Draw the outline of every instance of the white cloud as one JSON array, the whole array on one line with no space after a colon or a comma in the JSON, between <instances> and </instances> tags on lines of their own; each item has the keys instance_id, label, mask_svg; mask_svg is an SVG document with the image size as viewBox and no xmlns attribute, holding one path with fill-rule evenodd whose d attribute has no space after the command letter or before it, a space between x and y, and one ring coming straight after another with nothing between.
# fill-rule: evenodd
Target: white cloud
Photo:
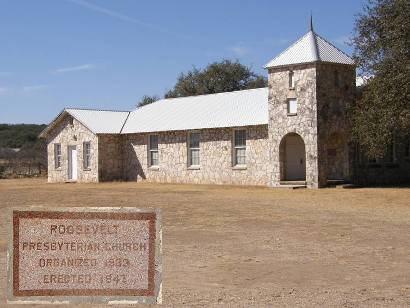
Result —
<instances>
[{"instance_id":1,"label":"white cloud","mask_svg":"<svg viewBox=\"0 0 410 308\"><path fill-rule=\"evenodd\" d=\"M235 54L236 56L240 57L245 55L249 53L249 48L243 45L239 44L240 45L237 45L229 47L229 50Z\"/></svg>"},{"instance_id":2,"label":"white cloud","mask_svg":"<svg viewBox=\"0 0 410 308\"><path fill-rule=\"evenodd\" d=\"M66 0L70 2L86 8L93 11L115 18L122 21L138 25L155 31L160 32L182 38L186 39L190 38L181 34L170 31L168 29L160 27L123 14L94 4L88 2L84 0Z\"/></svg>"},{"instance_id":3,"label":"white cloud","mask_svg":"<svg viewBox=\"0 0 410 308\"><path fill-rule=\"evenodd\" d=\"M0 95L4 95L8 93L6 92L9 92L9 89L4 87L0 87Z\"/></svg>"},{"instance_id":4,"label":"white cloud","mask_svg":"<svg viewBox=\"0 0 410 308\"><path fill-rule=\"evenodd\" d=\"M54 70L54 73L64 73L78 71L92 70L97 68L97 66L93 64L82 64L84 65L80 65L76 66L59 68Z\"/></svg>"},{"instance_id":5,"label":"white cloud","mask_svg":"<svg viewBox=\"0 0 410 308\"><path fill-rule=\"evenodd\" d=\"M32 86L24 86L23 89L24 92L29 92L41 90L45 89L49 86L45 85L34 85Z\"/></svg>"}]
</instances>

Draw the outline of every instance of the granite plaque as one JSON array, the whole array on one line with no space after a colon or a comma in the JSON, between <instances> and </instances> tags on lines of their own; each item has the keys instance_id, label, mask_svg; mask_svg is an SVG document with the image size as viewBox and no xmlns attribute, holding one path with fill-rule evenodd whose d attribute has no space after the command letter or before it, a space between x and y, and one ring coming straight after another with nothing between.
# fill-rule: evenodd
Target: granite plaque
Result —
<instances>
[{"instance_id":1,"label":"granite plaque","mask_svg":"<svg viewBox=\"0 0 410 308\"><path fill-rule=\"evenodd\" d=\"M9 301L65 303L82 302L121 303L161 303L161 235L160 212L156 210L147 210L131 208L85 208L35 209L13 209L11 235L9 249Z\"/></svg>"}]
</instances>

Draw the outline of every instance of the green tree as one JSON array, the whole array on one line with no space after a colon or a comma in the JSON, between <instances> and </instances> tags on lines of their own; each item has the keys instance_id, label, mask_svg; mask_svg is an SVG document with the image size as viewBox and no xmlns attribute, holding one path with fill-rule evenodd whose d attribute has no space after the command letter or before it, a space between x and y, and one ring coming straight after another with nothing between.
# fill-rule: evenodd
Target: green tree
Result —
<instances>
[{"instance_id":1,"label":"green tree","mask_svg":"<svg viewBox=\"0 0 410 308\"><path fill-rule=\"evenodd\" d=\"M137 108L147 105L159 100L160 98L157 96L156 95L152 96L144 95L138 103L137 106Z\"/></svg>"},{"instance_id":2,"label":"green tree","mask_svg":"<svg viewBox=\"0 0 410 308\"><path fill-rule=\"evenodd\" d=\"M186 73L181 73L178 78L177 82L173 89L164 94L166 98L183 97L188 96L226 92L264 87L267 85L267 80L263 77L255 74L250 68L239 63L238 61L223 60L219 62L213 62L203 69L194 68Z\"/></svg>"},{"instance_id":3,"label":"green tree","mask_svg":"<svg viewBox=\"0 0 410 308\"><path fill-rule=\"evenodd\" d=\"M364 75L373 76L361 90L359 98L352 111L353 132L362 147L370 157L381 157L386 153L387 145L392 143L395 138L405 137L410 131L410 20L410 0L370 0L364 8L364 12L358 15L355 25L355 35L352 41L354 48L354 55L360 69Z\"/></svg>"}]
</instances>

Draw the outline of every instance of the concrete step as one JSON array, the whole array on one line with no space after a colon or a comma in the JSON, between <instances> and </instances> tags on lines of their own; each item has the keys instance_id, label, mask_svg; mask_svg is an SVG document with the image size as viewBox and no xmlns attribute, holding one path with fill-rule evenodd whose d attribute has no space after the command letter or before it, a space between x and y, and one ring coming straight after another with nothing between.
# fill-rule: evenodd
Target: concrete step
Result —
<instances>
[{"instance_id":1,"label":"concrete step","mask_svg":"<svg viewBox=\"0 0 410 308\"><path fill-rule=\"evenodd\" d=\"M341 179L334 179L332 180L327 180L327 185L329 186L333 186L342 185L348 183L345 180Z\"/></svg>"},{"instance_id":2,"label":"concrete step","mask_svg":"<svg viewBox=\"0 0 410 308\"><path fill-rule=\"evenodd\" d=\"M305 185L287 185L279 184L281 185L277 186L277 188L293 189L298 189L307 188L307 186Z\"/></svg>"},{"instance_id":3,"label":"concrete step","mask_svg":"<svg viewBox=\"0 0 410 308\"><path fill-rule=\"evenodd\" d=\"M295 189L306 188L306 182L304 181L281 181L279 186L277 187L280 188Z\"/></svg>"},{"instance_id":4,"label":"concrete step","mask_svg":"<svg viewBox=\"0 0 410 308\"><path fill-rule=\"evenodd\" d=\"M306 181L292 181L286 180L284 181L280 181L280 184L283 185L306 185Z\"/></svg>"}]
</instances>

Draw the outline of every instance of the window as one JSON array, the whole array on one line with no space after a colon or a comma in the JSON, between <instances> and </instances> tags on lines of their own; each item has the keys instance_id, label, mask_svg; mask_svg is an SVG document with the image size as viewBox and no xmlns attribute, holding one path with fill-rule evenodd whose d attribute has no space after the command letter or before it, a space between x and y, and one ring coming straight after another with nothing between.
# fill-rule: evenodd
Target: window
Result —
<instances>
[{"instance_id":1,"label":"window","mask_svg":"<svg viewBox=\"0 0 410 308\"><path fill-rule=\"evenodd\" d=\"M287 111L288 115L296 115L297 113L297 100L295 99L289 99L287 102Z\"/></svg>"},{"instance_id":2,"label":"window","mask_svg":"<svg viewBox=\"0 0 410 308\"><path fill-rule=\"evenodd\" d=\"M246 130L235 130L234 133L234 165L245 165L246 163Z\"/></svg>"},{"instance_id":3,"label":"window","mask_svg":"<svg viewBox=\"0 0 410 308\"><path fill-rule=\"evenodd\" d=\"M193 132L189 134L188 143L188 165L191 166L199 166L200 164L200 134L197 132Z\"/></svg>"},{"instance_id":4,"label":"window","mask_svg":"<svg viewBox=\"0 0 410 308\"><path fill-rule=\"evenodd\" d=\"M84 142L83 145L83 159L84 169L89 169L91 166L91 146L90 142Z\"/></svg>"},{"instance_id":5,"label":"window","mask_svg":"<svg viewBox=\"0 0 410 308\"><path fill-rule=\"evenodd\" d=\"M295 72L291 71L289 73L289 88L291 89L295 88L294 73Z\"/></svg>"},{"instance_id":6,"label":"window","mask_svg":"<svg viewBox=\"0 0 410 308\"><path fill-rule=\"evenodd\" d=\"M407 158L410 158L410 135L405 142L405 155L403 155Z\"/></svg>"},{"instance_id":7,"label":"window","mask_svg":"<svg viewBox=\"0 0 410 308\"><path fill-rule=\"evenodd\" d=\"M393 143L389 144L386 155L384 159L385 162L388 163L394 163L396 162L395 147L395 142L391 142Z\"/></svg>"},{"instance_id":8,"label":"window","mask_svg":"<svg viewBox=\"0 0 410 308\"><path fill-rule=\"evenodd\" d=\"M381 161L380 160L379 158L367 158L368 164L377 164Z\"/></svg>"},{"instance_id":9,"label":"window","mask_svg":"<svg viewBox=\"0 0 410 308\"><path fill-rule=\"evenodd\" d=\"M61 144L56 143L55 145L54 143L54 150L55 166L56 170L58 168L61 168L61 162L62 158L61 151Z\"/></svg>"},{"instance_id":10,"label":"window","mask_svg":"<svg viewBox=\"0 0 410 308\"><path fill-rule=\"evenodd\" d=\"M149 166L158 166L159 162L158 151L158 135L150 135L149 138Z\"/></svg>"},{"instance_id":11,"label":"window","mask_svg":"<svg viewBox=\"0 0 410 308\"><path fill-rule=\"evenodd\" d=\"M73 117L69 117L69 122L70 126L73 126L74 125L74 121Z\"/></svg>"}]
</instances>

